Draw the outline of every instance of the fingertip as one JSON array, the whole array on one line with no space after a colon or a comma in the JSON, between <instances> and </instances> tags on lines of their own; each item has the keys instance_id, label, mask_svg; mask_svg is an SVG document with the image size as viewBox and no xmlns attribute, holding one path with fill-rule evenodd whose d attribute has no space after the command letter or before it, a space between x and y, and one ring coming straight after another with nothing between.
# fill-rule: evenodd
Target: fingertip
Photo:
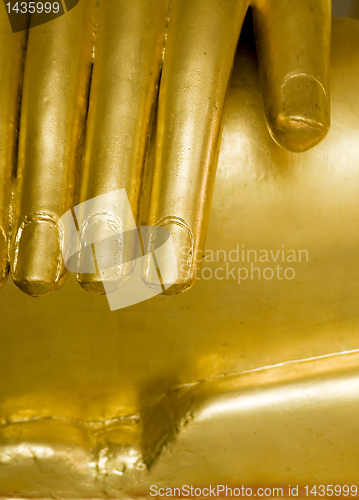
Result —
<instances>
[{"instance_id":1,"label":"fingertip","mask_svg":"<svg viewBox=\"0 0 359 500\"><path fill-rule=\"evenodd\" d=\"M156 260L152 258L148 260L143 275L143 280L150 288L157 289L160 281L163 295L175 295L188 290L195 285L194 238L193 233L189 225L183 219L176 217L166 217L153 226L157 229L162 228L170 232L170 239L168 244L163 246L163 251L153 248L153 238L151 242L152 247L149 248L148 256L155 256Z\"/></svg>"},{"instance_id":2,"label":"fingertip","mask_svg":"<svg viewBox=\"0 0 359 500\"><path fill-rule=\"evenodd\" d=\"M76 278L80 286L87 292L97 295L106 295L110 294L115 293L119 290L126 284L130 277L130 275L122 276L117 279L112 279L108 277L102 277L97 273L95 274L78 274Z\"/></svg>"},{"instance_id":3,"label":"fingertip","mask_svg":"<svg viewBox=\"0 0 359 500\"><path fill-rule=\"evenodd\" d=\"M164 295L171 296L180 294L185 292L192 288L195 285L196 281L193 276L191 278L176 283L167 289L166 289L161 293Z\"/></svg>"},{"instance_id":4,"label":"fingertip","mask_svg":"<svg viewBox=\"0 0 359 500\"><path fill-rule=\"evenodd\" d=\"M36 277L18 276L15 278L13 278L14 284L23 292L32 297L41 297L52 294L60 289L64 284L66 280L66 274L60 280L44 281Z\"/></svg>"},{"instance_id":5,"label":"fingertip","mask_svg":"<svg viewBox=\"0 0 359 500\"><path fill-rule=\"evenodd\" d=\"M66 278L66 270L63 263L62 256L59 230L57 225L50 217L33 217L28 219L20 227L18 231L14 247L12 267L12 277L15 284L18 288L28 295L34 297L45 296L55 292L61 288L65 282Z\"/></svg>"},{"instance_id":6,"label":"fingertip","mask_svg":"<svg viewBox=\"0 0 359 500\"><path fill-rule=\"evenodd\" d=\"M321 83L312 76L303 74L292 76L285 81L280 90L280 98L275 103L270 103L266 106L267 110L266 115L269 132L278 145L292 152L304 152L315 146L323 140L327 134L330 128L330 107L328 95Z\"/></svg>"},{"instance_id":7,"label":"fingertip","mask_svg":"<svg viewBox=\"0 0 359 500\"><path fill-rule=\"evenodd\" d=\"M77 274L76 278L81 288L90 293L98 295L104 295L106 294L104 286L102 281L95 275L91 275Z\"/></svg>"},{"instance_id":8,"label":"fingertip","mask_svg":"<svg viewBox=\"0 0 359 500\"><path fill-rule=\"evenodd\" d=\"M103 295L116 292L127 282L132 273L132 264L136 250L134 232L122 233L120 219L106 213L107 214L92 214L84 223L81 232L77 265L77 271L76 278L81 287L86 291L98 295Z\"/></svg>"}]
</instances>

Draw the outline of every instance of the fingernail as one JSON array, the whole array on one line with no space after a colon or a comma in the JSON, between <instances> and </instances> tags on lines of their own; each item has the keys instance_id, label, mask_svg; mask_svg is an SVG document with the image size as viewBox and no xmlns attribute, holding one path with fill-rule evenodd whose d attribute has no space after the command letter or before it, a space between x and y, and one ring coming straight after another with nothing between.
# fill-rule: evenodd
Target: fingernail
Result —
<instances>
[{"instance_id":1,"label":"fingernail","mask_svg":"<svg viewBox=\"0 0 359 500\"><path fill-rule=\"evenodd\" d=\"M12 267L12 278L17 287L29 295L35 297L47 295L56 291L64 284L66 277L66 273L62 258L60 229L56 220L53 216L41 214L25 218L18 230L15 241L14 247Z\"/></svg>"},{"instance_id":2,"label":"fingernail","mask_svg":"<svg viewBox=\"0 0 359 500\"><path fill-rule=\"evenodd\" d=\"M330 107L328 97L322 85L314 78L308 75L302 74L292 76L285 81L281 89L281 97L280 102L276 103L269 110L267 114L268 118L268 126L273 139L281 146L293 152L303 152L311 148L320 142L328 133L330 126Z\"/></svg>"},{"instance_id":3,"label":"fingernail","mask_svg":"<svg viewBox=\"0 0 359 500\"><path fill-rule=\"evenodd\" d=\"M8 242L5 231L0 226L0 289L4 286L7 280L9 267L8 262Z\"/></svg>"},{"instance_id":4,"label":"fingernail","mask_svg":"<svg viewBox=\"0 0 359 500\"><path fill-rule=\"evenodd\" d=\"M148 253L145 260L146 264L143 273L143 279L147 285L154 289L158 289L156 283L161 282L162 286L162 293L166 295L173 295L184 291L190 288L194 284L193 269L193 252L194 240L192 232L187 223L181 219L176 217L167 217L158 223L153 227L167 229L171 237L171 246L164 247L166 252L161 252L154 238L151 238L149 245Z\"/></svg>"},{"instance_id":5,"label":"fingernail","mask_svg":"<svg viewBox=\"0 0 359 500\"><path fill-rule=\"evenodd\" d=\"M80 285L87 291L97 294L102 294L114 292L120 288L127 280L131 274L134 259L133 255L134 249L129 240L131 234L124 242L124 233L121 232L121 225L120 220L110 214L94 214L87 218L84 222L81 229L78 259L78 270L77 279ZM105 291L104 282L106 285L106 293Z\"/></svg>"}]
</instances>

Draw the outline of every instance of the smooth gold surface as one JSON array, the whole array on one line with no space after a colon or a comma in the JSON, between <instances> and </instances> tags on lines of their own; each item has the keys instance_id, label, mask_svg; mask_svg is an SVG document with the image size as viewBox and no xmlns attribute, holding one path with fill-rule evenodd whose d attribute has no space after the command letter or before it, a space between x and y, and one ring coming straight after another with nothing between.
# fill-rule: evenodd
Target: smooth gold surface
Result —
<instances>
[{"instance_id":1,"label":"smooth gold surface","mask_svg":"<svg viewBox=\"0 0 359 500\"><path fill-rule=\"evenodd\" d=\"M22 81L23 61L27 31L15 34L12 33L10 24L5 12L1 12L0 19L0 289L5 284L9 270L8 253L10 225L11 199L13 176L16 164L16 148L19 120L19 104Z\"/></svg>"},{"instance_id":2,"label":"smooth gold surface","mask_svg":"<svg viewBox=\"0 0 359 500\"><path fill-rule=\"evenodd\" d=\"M12 277L17 286L29 295L38 296L53 292L62 286L66 276L61 249L63 243L62 229L59 225L59 218L74 205L74 199L81 158L85 116L87 108L89 84L93 47L95 1L87 0L64 16L30 30L27 47L21 110L17 181L14 196L15 214L12 249Z\"/></svg>"},{"instance_id":3,"label":"smooth gold surface","mask_svg":"<svg viewBox=\"0 0 359 500\"><path fill-rule=\"evenodd\" d=\"M161 486L222 484L266 486L272 484L331 484L356 483L358 475L357 435L359 346L358 284L358 219L359 97L356 80L359 69L359 22L343 20L334 22L332 53L332 130L321 144L302 154L288 153L273 142L264 123L254 47L243 44L239 49L225 113L224 130L208 234L207 249L196 288L173 297L162 296L126 309L110 312L105 297L92 296L79 288L73 278L57 293L34 302L10 283L1 294L0 409L0 489L2 497L50 498L148 498L151 483ZM264 278L264 269L278 266L296 270L293 279ZM272 251L279 261L255 262L254 251ZM258 268L252 279L238 281L238 268L250 269L251 264ZM253 253L241 261L242 246ZM236 276L226 276L226 263ZM237 244L240 262L236 262Z\"/></svg>"}]
</instances>

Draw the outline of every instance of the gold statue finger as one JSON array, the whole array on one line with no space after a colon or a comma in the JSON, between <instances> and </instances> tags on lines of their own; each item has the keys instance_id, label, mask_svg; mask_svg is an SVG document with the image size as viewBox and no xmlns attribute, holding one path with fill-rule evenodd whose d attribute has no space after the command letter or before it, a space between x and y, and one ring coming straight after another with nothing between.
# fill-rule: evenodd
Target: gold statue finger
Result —
<instances>
[{"instance_id":1,"label":"gold statue finger","mask_svg":"<svg viewBox=\"0 0 359 500\"><path fill-rule=\"evenodd\" d=\"M45 295L57 290L64 283L66 272L62 257L63 232L58 219L73 206L77 180L77 172L81 158L81 146L88 99L88 90L92 60L95 1L81 2L75 9L57 19L30 30L26 58L21 113L18 172L15 196L16 214L13 234L12 265L12 277L17 286L31 296Z\"/></svg>"},{"instance_id":2,"label":"gold statue finger","mask_svg":"<svg viewBox=\"0 0 359 500\"><path fill-rule=\"evenodd\" d=\"M254 17L257 39L257 47L266 120L272 138L281 146L293 152L306 151L320 142L328 133L330 125L329 75L331 32L331 0L254 0Z\"/></svg>"},{"instance_id":3,"label":"gold statue finger","mask_svg":"<svg viewBox=\"0 0 359 500\"><path fill-rule=\"evenodd\" d=\"M145 156L157 93L169 6L169 0L142 0L118 2L117 0L109 0L100 3L93 75L92 81L80 201L83 202L116 191L125 189L129 200L134 220L138 222L139 206ZM110 194L101 198L104 202L98 210L94 207L93 212L80 221L80 250L89 245L89 241L100 240L113 233L113 226L123 228L126 224L124 220L125 215L121 212ZM109 285L120 286L130 271L126 261L123 247L118 246L114 257L117 263L112 272L107 272L105 276L97 272L82 272L84 265L82 258L85 252L80 252L78 281L84 289L97 293L104 293L103 280L107 281Z\"/></svg>"},{"instance_id":4,"label":"gold statue finger","mask_svg":"<svg viewBox=\"0 0 359 500\"><path fill-rule=\"evenodd\" d=\"M203 253L220 140L222 112L239 36L248 5L248 0L206 0L173 0L159 98L156 152L148 225L162 227L170 230L177 260L168 259L161 270L161 278L167 294L182 292L194 285L197 266L196 254ZM156 267L150 265L145 269L144 278L150 286L157 277Z\"/></svg>"}]
</instances>

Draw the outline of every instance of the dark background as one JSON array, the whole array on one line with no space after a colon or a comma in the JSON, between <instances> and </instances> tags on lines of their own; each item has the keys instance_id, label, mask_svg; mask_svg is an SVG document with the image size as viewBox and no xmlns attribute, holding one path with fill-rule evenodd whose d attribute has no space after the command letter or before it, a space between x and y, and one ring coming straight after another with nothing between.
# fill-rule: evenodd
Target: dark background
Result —
<instances>
[{"instance_id":1,"label":"dark background","mask_svg":"<svg viewBox=\"0 0 359 500\"><path fill-rule=\"evenodd\" d=\"M333 17L350 17L359 18L359 0L333 0L332 7L332 11Z\"/></svg>"}]
</instances>

